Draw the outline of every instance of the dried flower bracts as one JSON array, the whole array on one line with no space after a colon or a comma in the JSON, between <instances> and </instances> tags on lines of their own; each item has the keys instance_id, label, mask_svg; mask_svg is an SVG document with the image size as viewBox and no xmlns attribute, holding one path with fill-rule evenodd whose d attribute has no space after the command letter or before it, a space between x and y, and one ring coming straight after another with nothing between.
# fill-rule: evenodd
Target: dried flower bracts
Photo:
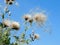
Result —
<instances>
[{"instance_id":1,"label":"dried flower bracts","mask_svg":"<svg viewBox=\"0 0 60 45\"><path fill-rule=\"evenodd\" d=\"M39 34L34 34L34 39L39 39L40 35L39 37Z\"/></svg>"},{"instance_id":2,"label":"dried flower bracts","mask_svg":"<svg viewBox=\"0 0 60 45\"><path fill-rule=\"evenodd\" d=\"M31 19L31 15L30 14L26 14L26 16L25 14L23 18L27 21L29 21Z\"/></svg>"}]
</instances>

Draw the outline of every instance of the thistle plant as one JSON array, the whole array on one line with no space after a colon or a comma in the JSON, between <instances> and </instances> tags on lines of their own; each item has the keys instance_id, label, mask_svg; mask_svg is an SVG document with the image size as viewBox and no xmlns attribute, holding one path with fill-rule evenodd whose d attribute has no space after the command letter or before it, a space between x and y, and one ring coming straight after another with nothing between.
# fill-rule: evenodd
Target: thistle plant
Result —
<instances>
[{"instance_id":1,"label":"thistle plant","mask_svg":"<svg viewBox=\"0 0 60 45\"><path fill-rule=\"evenodd\" d=\"M10 6L14 6L12 5L16 3L16 1L14 0L4 0L4 1L6 5L4 8L4 10L0 15L1 19L0 24L0 45L29 45L31 43L29 42L34 42L34 41L39 39L40 37L38 33L37 35L33 29L32 30L31 34L30 34L27 33L30 28L33 27L34 22L35 23L41 26L44 25L45 21L46 23L47 16L44 14L40 12L39 13L35 13L32 17L32 14L26 14L22 17L24 22L23 21L25 28L24 26L24 30L19 36L13 35L12 37L14 37L15 41L11 43L11 32L12 30L16 30L16 31L20 30L21 31L20 29L21 27L20 23L16 21L13 21L8 18L6 19L5 17L7 13L8 15L6 16L10 17L11 16L11 12L8 7ZM28 38L26 35L28 34ZM2 10L1 9L1 11L2 11Z\"/></svg>"}]
</instances>

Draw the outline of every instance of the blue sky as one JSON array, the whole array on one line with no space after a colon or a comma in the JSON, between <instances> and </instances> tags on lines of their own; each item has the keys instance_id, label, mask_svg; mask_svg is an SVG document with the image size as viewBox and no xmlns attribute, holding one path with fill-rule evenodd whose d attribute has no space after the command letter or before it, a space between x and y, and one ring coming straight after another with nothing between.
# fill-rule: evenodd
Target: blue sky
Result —
<instances>
[{"instance_id":1,"label":"blue sky","mask_svg":"<svg viewBox=\"0 0 60 45\"><path fill-rule=\"evenodd\" d=\"M11 18L16 21L21 22L23 21L21 21L22 19L21 18L24 14L29 12L30 10L35 8L38 7L44 10L48 13L48 17L49 23L51 23L52 30L52 34L50 36L48 33L40 32L40 28L39 27L36 31L36 33L39 33L41 38L39 39L41 40L36 41L33 43L31 44L34 45L60 45L60 34L59 36L60 32L60 0L16 0L19 4L19 6L17 7L14 5L10 7L12 7L11 10L13 14L12 14ZM3 1L5 0L0 0L0 4L3 4L4 5ZM38 30L38 31L37 32L37 30Z\"/></svg>"}]
</instances>

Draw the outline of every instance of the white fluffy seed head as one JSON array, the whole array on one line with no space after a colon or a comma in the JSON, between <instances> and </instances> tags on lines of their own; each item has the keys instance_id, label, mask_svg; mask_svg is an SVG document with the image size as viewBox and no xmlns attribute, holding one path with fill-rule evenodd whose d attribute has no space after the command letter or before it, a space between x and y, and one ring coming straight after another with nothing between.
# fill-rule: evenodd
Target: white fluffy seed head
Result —
<instances>
[{"instance_id":1,"label":"white fluffy seed head","mask_svg":"<svg viewBox=\"0 0 60 45\"><path fill-rule=\"evenodd\" d=\"M13 29L18 30L20 28L20 24L17 22L12 22L11 26L12 28Z\"/></svg>"},{"instance_id":2,"label":"white fluffy seed head","mask_svg":"<svg viewBox=\"0 0 60 45\"><path fill-rule=\"evenodd\" d=\"M37 13L36 15L35 13L34 20L37 22L44 23L46 20L47 16L45 14L41 13Z\"/></svg>"},{"instance_id":3,"label":"white fluffy seed head","mask_svg":"<svg viewBox=\"0 0 60 45\"><path fill-rule=\"evenodd\" d=\"M14 21L14 22L7 19L8 20L4 20L3 23L5 27L11 27L13 29L18 30L20 28L20 24L19 23Z\"/></svg>"},{"instance_id":4,"label":"white fluffy seed head","mask_svg":"<svg viewBox=\"0 0 60 45\"><path fill-rule=\"evenodd\" d=\"M40 35L39 37L39 34L34 34L34 39L39 39Z\"/></svg>"},{"instance_id":5,"label":"white fluffy seed head","mask_svg":"<svg viewBox=\"0 0 60 45\"><path fill-rule=\"evenodd\" d=\"M9 27L11 25L11 21L9 20L4 20L3 22L4 26Z\"/></svg>"}]
</instances>

